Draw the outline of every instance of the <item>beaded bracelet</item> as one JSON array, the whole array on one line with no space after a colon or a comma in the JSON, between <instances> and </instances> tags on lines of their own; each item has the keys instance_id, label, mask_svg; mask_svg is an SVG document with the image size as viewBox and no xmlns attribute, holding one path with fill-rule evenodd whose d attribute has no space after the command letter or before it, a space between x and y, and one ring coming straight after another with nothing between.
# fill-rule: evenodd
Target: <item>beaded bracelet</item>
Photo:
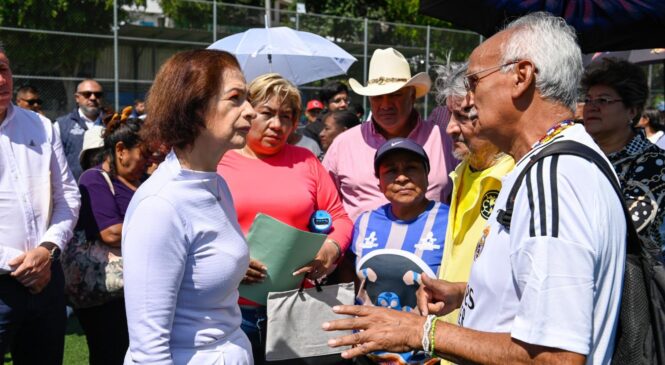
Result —
<instances>
[{"instance_id":1,"label":"beaded bracelet","mask_svg":"<svg viewBox=\"0 0 665 365\"><path fill-rule=\"evenodd\" d=\"M432 324L436 317L435 315L428 315L426 320L423 326L423 330L422 343L423 349L426 353L430 347L430 339L429 334Z\"/></svg>"},{"instance_id":2,"label":"beaded bracelet","mask_svg":"<svg viewBox=\"0 0 665 365\"><path fill-rule=\"evenodd\" d=\"M434 357L436 356L435 351L435 340L436 322L441 319L437 317L432 321L431 327L429 333L429 346L430 344L429 351L429 355L430 357Z\"/></svg>"}]
</instances>

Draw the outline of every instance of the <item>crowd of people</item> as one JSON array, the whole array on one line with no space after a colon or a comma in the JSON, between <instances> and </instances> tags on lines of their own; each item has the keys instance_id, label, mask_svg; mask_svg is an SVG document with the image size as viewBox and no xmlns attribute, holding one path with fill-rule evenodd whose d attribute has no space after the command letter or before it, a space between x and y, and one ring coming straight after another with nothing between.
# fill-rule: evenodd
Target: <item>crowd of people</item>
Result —
<instances>
[{"instance_id":1,"label":"crowd of people","mask_svg":"<svg viewBox=\"0 0 665 365\"><path fill-rule=\"evenodd\" d=\"M275 72L246 81L234 55L220 50L191 50L175 54L162 65L146 98L118 112L103 109L104 90L98 81L86 78L76 86L74 111L51 122L42 113L39 90L26 84L14 92L9 50L0 50L0 352L10 353L15 364L62 364L68 303L86 335L90 364L265 364L267 307L239 295L239 286L265 282L268 265L251 256L246 237L258 213L266 214L296 229L308 231L313 213L326 210L332 223L316 256L293 272L305 286L355 282L357 301L329 309L348 318L311 325L322 331L354 330L353 334L330 339L329 347L353 346L341 352L340 365L355 357L374 364L452 363L509 364L533 362L607 365L612 362L621 306L629 224L633 224L644 247L662 261L665 245L665 120L660 110L648 108L649 90L643 69L626 61L605 58L584 69L574 30L561 19L546 13L533 13L518 19L474 49L467 62L437 66L435 81L426 72L412 75L408 61L396 48L377 49L370 59L368 81L327 82L317 98L304 102L297 86ZM122 255L123 294L88 306L77 305L64 289L71 269L59 256L82 242L105 247ZM591 161L574 155L550 155L531 164L531 159L554 144L568 141L586 146L615 169L610 177ZM432 91L439 105L427 120L415 108L416 101ZM350 91L369 98L369 115L350 99ZM632 218L627 222L622 211L624 202ZM622 197L616 194L612 183L620 184Z\"/></svg>"}]
</instances>

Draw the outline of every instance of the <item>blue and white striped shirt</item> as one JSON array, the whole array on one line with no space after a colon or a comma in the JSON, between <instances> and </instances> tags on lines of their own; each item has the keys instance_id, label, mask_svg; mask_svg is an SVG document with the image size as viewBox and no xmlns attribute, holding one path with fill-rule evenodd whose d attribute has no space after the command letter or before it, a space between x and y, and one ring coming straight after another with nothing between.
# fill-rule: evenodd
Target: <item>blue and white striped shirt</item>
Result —
<instances>
[{"instance_id":1,"label":"blue and white striped shirt","mask_svg":"<svg viewBox=\"0 0 665 365\"><path fill-rule=\"evenodd\" d=\"M421 258L437 275L442 259L445 236L448 220L449 206L439 202L431 201L424 212L414 219L409 221L400 220L395 217L391 210L391 204L386 204L375 210L362 213L355 222L351 250L356 256L356 264L365 255L374 250L387 248L392 249L398 249L410 252Z\"/></svg>"}]
</instances>

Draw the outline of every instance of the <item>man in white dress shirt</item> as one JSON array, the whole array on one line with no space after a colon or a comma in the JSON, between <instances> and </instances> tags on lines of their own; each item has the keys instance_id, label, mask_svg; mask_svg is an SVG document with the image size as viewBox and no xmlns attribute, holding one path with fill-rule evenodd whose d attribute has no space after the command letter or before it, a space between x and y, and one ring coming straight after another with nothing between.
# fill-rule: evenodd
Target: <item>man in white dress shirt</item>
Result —
<instances>
[{"instance_id":1,"label":"man in white dress shirt","mask_svg":"<svg viewBox=\"0 0 665 365\"><path fill-rule=\"evenodd\" d=\"M0 350L2 354L11 351L14 364L62 364L66 320L63 273L58 258L70 238L78 217L80 198L77 186L67 165L60 142L50 121L39 114L17 107L11 103L13 82L10 64L4 49L0 43Z\"/></svg>"}]
</instances>

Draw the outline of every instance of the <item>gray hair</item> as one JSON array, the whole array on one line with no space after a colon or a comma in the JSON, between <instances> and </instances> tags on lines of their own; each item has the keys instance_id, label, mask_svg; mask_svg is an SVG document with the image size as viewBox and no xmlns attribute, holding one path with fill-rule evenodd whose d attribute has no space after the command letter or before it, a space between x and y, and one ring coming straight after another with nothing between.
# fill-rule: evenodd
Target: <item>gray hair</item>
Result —
<instances>
[{"instance_id":1,"label":"gray hair","mask_svg":"<svg viewBox=\"0 0 665 365\"><path fill-rule=\"evenodd\" d=\"M529 60L536 66L537 74L535 86L544 98L560 103L575 111L578 88L583 70L581 51L577 43L577 38L574 28L567 24L564 19L545 12L535 12L522 17L512 22L503 30L513 30L509 38L502 46L502 64L518 60ZM501 72L506 72L510 66L506 66Z\"/></svg>"},{"instance_id":2,"label":"gray hair","mask_svg":"<svg viewBox=\"0 0 665 365\"><path fill-rule=\"evenodd\" d=\"M464 83L464 78L468 68L468 62L463 63L449 63L445 65L441 65L434 68L437 75L435 82L436 102L440 105L444 105L448 98L459 98L464 97L467 93Z\"/></svg>"}]
</instances>

